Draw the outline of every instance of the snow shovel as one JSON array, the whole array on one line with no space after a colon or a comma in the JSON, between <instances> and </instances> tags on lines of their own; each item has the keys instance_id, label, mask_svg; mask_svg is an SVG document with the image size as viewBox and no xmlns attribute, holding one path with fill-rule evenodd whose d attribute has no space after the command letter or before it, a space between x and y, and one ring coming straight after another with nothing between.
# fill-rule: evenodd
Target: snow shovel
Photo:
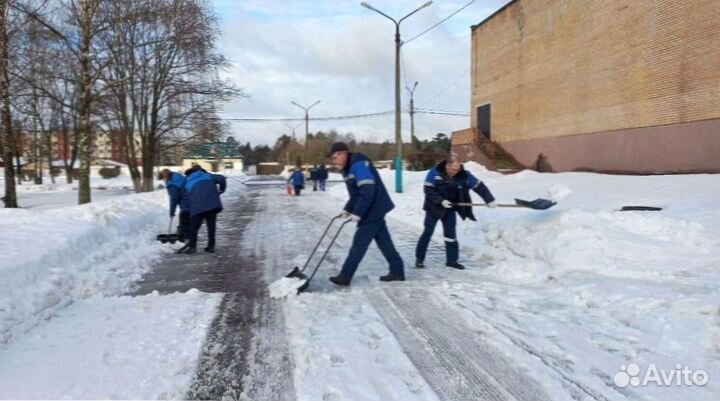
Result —
<instances>
[{"instance_id":1,"label":"snow shovel","mask_svg":"<svg viewBox=\"0 0 720 401\"><path fill-rule=\"evenodd\" d=\"M515 198L515 204L498 204L497 207L512 208L528 208L536 210L545 210L550 208L556 204L556 202L546 199L539 198L532 201L529 201ZM461 206L488 206L484 203L455 203L452 205Z\"/></svg>"},{"instance_id":2,"label":"snow shovel","mask_svg":"<svg viewBox=\"0 0 720 401\"><path fill-rule=\"evenodd\" d=\"M178 234L171 234L171 229L174 217L175 216L171 216L167 234L159 234L156 239L162 243L168 243L174 244L179 238Z\"/></svg>"},{"instance_id":3,"label":"snow shovel","mask_svg":"<svg viewBox=\"0 0 720 401\"><path fill-rule=\"evenodd\" d=\"M312 258L329 231L333 223L343 215L341 214L331 219L329 223L302 268L295 266L293 270L284 277L270 284L269 287L272 297L277 298L281 298L295 291L299 294L308 288L309 284L332 247L340 233L346 224L353 220L348 219L341 224L332 238L331 241L309 277L304 272L308 266Z\"/></svg>"},{"instance_id":4,"label":"snow shovel","mask_svg":"<svg viewBox=\"0 0 720 401\"><path fill-rule=\"evenodd\" d=\"M649 206L623 206L617 211L660 211L664 209L661 207Z\"/></svg>"}]
</instances>

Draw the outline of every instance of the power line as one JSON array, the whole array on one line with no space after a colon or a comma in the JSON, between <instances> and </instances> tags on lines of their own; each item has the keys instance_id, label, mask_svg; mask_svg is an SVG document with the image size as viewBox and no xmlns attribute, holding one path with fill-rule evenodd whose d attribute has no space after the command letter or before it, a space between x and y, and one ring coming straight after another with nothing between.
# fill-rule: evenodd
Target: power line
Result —
<instances>
[{"instance_id":1,"label":"power line","mask_svg":"<svg viewBox=\"0 0 720 401\"><path fill-rule=\"evenodd\" d=\"M223 117L194 117L194 119L201 120L218 120L245 123L256 123L279 122L305 121L305 118L245 118ZM351 119L368 118L392 114L396 111L393 110L389 110L380 112L360 114L340 116L320 117L312 117L307 120L314 121L323 121L344 120Z\"/></svg>"},{"instance_id":2,"label":"power line","mask_svg":"<svg viewBox=\"0 0 720 401\"><path fill-rule=\"evenodd\" d=\"M438 97L445 93L448 90L457 84L461 78L462 78L469 72L471 67L469 67L464 71L450 84L445 88L432 97L428 100L424 102L421 103L423 104L429 104Z\"/></svg>"},{"instance_id":3,"label":"power line","mask_svg":"<svg viewBox=\"0 0 720 401\"><path fill-rule=\"evenodd\" d=\"M428 114L442 115L455 116L470 116L470 114L466 112L454 111L435 110L429 109L420 109L416 108L414 111L415 113Z\"/></svg>"},{"instance_id":4,"label":"power line","mask_svg":"<svg viewBox=\"0 0 720 401\"><path fill-rule=\"evenodd\" d=\"M247 118L225 117L191 117L196 120L227 121L242 123L274 123L281 122L304 121L304 118ZM379 117L394 114L395 110L386 110L388 111L350 115L322 117L310 117L309 121L331 121L357 119ZM464 112L429 109L425 108L416 108L414 112L424 114L430 114L454 116L469 116L469 114ZM407 107L401 110L407 112Z\"/></svg>"},{"instance_id":5,"label":"power line","mask_svg":"<svg viewBox=\"0 0 720 401\"><path fill-rule=\"evenodd\" d=\"M444 19L417 35L402 43L404 44L408 43L415 39L416 39L426 33L438 26L452 17L457 14L464 9L469 6L477 0L471 0L471 1Z\"/></svg>"},{"instance_id":6,"label":"power line","mask_svg":"<svg viewBox=\"0 0 720 401\"><path fill-rule=\"evenodd\" d=\"M400 47L400 54L401 66L403 74L404 85L402 86L407 86L407 81L408 83L407 76L407 70L405 64L405 55L403 51L402 47Z\"/></svg>"}]
</instances>

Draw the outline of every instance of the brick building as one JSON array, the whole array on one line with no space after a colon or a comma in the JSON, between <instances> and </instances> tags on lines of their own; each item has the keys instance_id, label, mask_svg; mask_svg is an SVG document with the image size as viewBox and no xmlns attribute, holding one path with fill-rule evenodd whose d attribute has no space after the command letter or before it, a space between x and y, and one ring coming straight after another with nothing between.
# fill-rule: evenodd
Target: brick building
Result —
<instances>
[{"instance_id":1,"label":"brick building","mask_svg":"<svg viewBox=\"0 0 720 401\"><path fill-rule=\"evenodd\" d=\"M590 169L599 171L664 172L720 171L720 0L673 1L661 0L514 0L472 29L472 61L471 130L456 134L453 140L454 148L467 150L469 142L477 142L486 137L500 145L525 166L533 166L541 152L556 171Z\"/></svg>"},{"instance_id":2,"label":"brick building","mask_svg":"<svg viewBox=\"0 0 720 401\"><path fill-rule=\"evenodd\" d=\"M125 139L121 132L113 131L108 133L104 132L98 132L93 137L92 154L92 158L98 160L110 160L127 164L126 148ZM51 137L54 159L67 160L71 159L74 146L72 134L69 135L67 143L64 136L59 132L54 132ZM135 144L136 156L138 163L142 163L140 155L141 149L141 143L139 138L135 138Z\"/></svg>"}]
</instances>

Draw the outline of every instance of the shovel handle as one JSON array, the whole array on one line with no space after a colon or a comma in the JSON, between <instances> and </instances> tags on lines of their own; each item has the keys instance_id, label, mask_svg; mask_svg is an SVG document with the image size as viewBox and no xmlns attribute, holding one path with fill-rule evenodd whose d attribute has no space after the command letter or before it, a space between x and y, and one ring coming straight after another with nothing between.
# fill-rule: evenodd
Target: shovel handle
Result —
<instances>
[{"instance_id":1,"label":"shovel handle","mask_svg":"<svg viewBox=\"0 0 720 401\"><path fill-rule=\"evenodd\" d=\"M332 218L326 227L323 233L320 237L318 241L310 255L300 271L301 272L302 272L306 269L321 243L327 234L329 230L332 225L337 219L341 218L343 214L342 213Z\"/></svg>"},{"instance_id":2,"label":"shovel handle","mask_svg":"<svg viewBox=\"0 0 720 401\"><path fill-rule=\"evenodd\" d=\"M456 206L470 206L470 207L474 206L487 207L488 205L484 203L454 203L451 205ZM497 207L509 208L510 207L514 208L525 207L525 206L514 204L497 204Z\"/></svg>"},{"instance_id":3,"label":"shovel handle","mask_svg":"<svg viewBox=\"0 0 720 401\"><path fill-rule=\"evenodd\" d=\"M170 235L173 221L174 220L174 216L170 216L170 220L168 228L168 236Z\"/></svg>"},{"instance_id":4,"label":"shovel handle","mask_svg":"<svg viewBox=\"0 0 720 401\"><path fill-rule=\"evenodd\" d=\"M353 220L349 219L343 222L338 228L327 248L325 250L321 258L308 279L308 283L312 279L318 270L327 255L334 244L339 235L345 226Z\"/></svg>"}]
</instances>

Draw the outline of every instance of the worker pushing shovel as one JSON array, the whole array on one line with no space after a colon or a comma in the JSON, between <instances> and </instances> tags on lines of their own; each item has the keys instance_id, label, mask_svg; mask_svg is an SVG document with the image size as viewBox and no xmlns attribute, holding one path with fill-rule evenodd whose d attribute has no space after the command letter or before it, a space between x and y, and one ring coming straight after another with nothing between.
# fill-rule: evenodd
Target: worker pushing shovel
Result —
<instances>
[{"instance_id":1,"label":"worker pushing shovel","mask_svg":"<svg viewBox=\"0 0 720 401\"><path fill-rule=\"evenodd\" d=\"M389 273L378 278L381 282L405 281L404 264L394 245L385 221L385 215L395 207L380 177L371 160L362 154L351 152L347 144L339 142L332 145L328 155L336 166L342 170L349 195L349 199L341 213L330 222L302 270L297 267L284 278L294 280L280 280L270 285L271 295L276 288L276 295L282 296L291 292L295 289L299 292L306 288L327 253L344 226L351 222L357 223L350 250L339 274L328 278L332 283L339 286L349 286L355 273L369 246L374 241L387 261ZM337 220L344 220L311 276L307 277L303 272L332 224Z\"/></svg>"}]
</instances>

